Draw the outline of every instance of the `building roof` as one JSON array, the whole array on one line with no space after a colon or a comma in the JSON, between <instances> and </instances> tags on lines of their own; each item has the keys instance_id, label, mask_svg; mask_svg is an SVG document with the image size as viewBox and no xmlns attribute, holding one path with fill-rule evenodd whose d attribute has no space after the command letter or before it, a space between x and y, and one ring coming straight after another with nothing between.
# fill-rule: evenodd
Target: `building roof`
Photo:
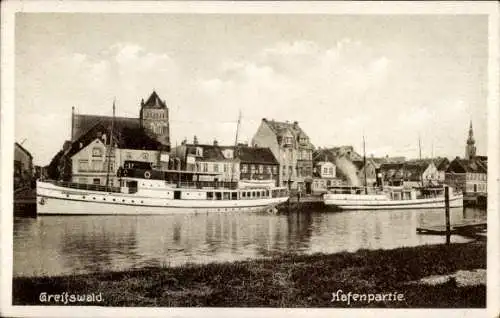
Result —
<instances>
[{"instance_id":1,"label":"building roof","mask_svg":"<svg viewBox=\"0 0 500 318\"><path fill-rule=\"evenodd\" d=\"M482 156L476 155L475 158L481 161L487 162L488 157L486 156Z\"/></svg>"},{"instance_id":2,"label":"building roof","mask_svg":"<svg viewBox=\"0 0 500 318\"><path fill-rule=\"evenodd\" d=\"M379 169L381 165L381 161L380 160L376 160L376 158L371 157L367 157L366 160L366 165L371 164L377 169ZM354 160L353 163L356 167L358 170L362 170L364 165L364 160Z\"/></svg>"},{"instance_id":3,"label":"building roof","mask_svg":"<svg viewBox=\"0 0 500 318\"><path fill-rule=\"evenodd\" d=\"M185 144L186 148L186 155L190 154L192 155L196 155L196 148L201 148L202 150L202 156L196 158L200 158L201 161L227 161L222 152L222 148L221 147L217 145L199 144Z\"/></svg>"},{"instance_id":4,"label":"building roof","mask_svg":"<svg viewBox=\"0 0 500 318\"><path fill-rule=\"evenodd\" d=\"M74 141L78 139L99 123L101 123L107 126L111 126L111 122L113 121L113 117L111 116L89 115L85 114L74 114L73 116L74 123L72 141ZM114 120L114 124L117 129L120 129L124 127L132 128L132 129L140 127L140 121L138 118L118 117L115 116Z\"/></svg>"},{"instance_id":5,"label":"building roof","mask_svg":"<svg viewBox=\"0 0 500 318\"><path fill-rule=\"evenodd\" d=\"M159 142L153 138L147 135L143 129L139 127L131 127L126 124L124 125L115 122L113 129L113 139L117 148L124 149L149 150L161 150L165 147ZM85 147L96 139L99 138L104 134L109 135L111 128L111 123L106 120L99 122L76 140L71 142L65 154L70 157L79 152L79 150Z\"/></svg>"},{"instance_id":6,"label":"building roof","mask_svg":"<svg viewBox=\"0 0 500 318\"><path fill-rule=\"evenodd\" d=\"M33 159L33 157L30 152L20 145L20 144L16 142L15 141L14 146L19 148L22 151L29 157L32 159Z\"/></svg>"},{"instance_id":7,"label":"building roof","mask_svg":"<svg viewBox=\"0 0 500 318\"><path fill-rule=\"evenodd\" d=\"M320 148L315 150L314 149L313 155L312 157L314 162L321 161L326 161L331 162L333 163L335 159L336 155L329 149L324 148Z\"/></svg>"},{"instance_id":8,"label":"building roof","mask_svg":"<svg viewBox=\"0 0 500 318\"><path fill-rule=\"evenodd\" d=\"M144 104L143 100L141 103L141 107L148 108L159 108L157 109L165 108L167 107L165 101L162 101L161 99L156 92L157 91L153 91L149 98L148 98Z\"/></svg>"},{"instance_id":9,"label":"building roof","mask_svg":"<svg viewBox=\"0 0 500 318\"><path fill-rule=\"evenodd\" d=\"M275 133L277 137L278 143L281 143L282 138L284 137L287 132L290 132L293 136L296 142L299 142L300 138L307 138L307 144L303 145L307 147L314 148L310 141L308 135L300 127L298 122L296 121L292 123L288 122L283 122L272 120L268 120L265 118L263 118L263 122L265 122L271 130Z\"/></svg>"},{"instance_id":10,"label":"building roof","mask_svg":"<svg viewBox=\"0 0 500 318\"><path fill-rule=\"evenodd\" d=\"M278 165L279 163L269 148L257 147L237 147L236 152L236 158L240 159L241 163L256 163L263 164Z\"/></svg>"},{"instance_id":11,"label":"building roof","mask_svg":"<svg viewBox=\"0 0 500 318\"><path fill-rule=\"evenodd\" d=\"M487 164L483 161L476 159L472 159L468 160L466 159L462 159L457 157L451 162L446 172L451 173L487 173Z\"/></svg>"},{"instance_id":12,"label":"building roof","mask_svg":"<svg viewBox=\"0 0 500 318\"><path fill-rule=\"evenodd\" d=\"M353 162L358 161L362 161L363 157L356 152L352 146L339 146L341 147L326 148L322 148L316 149L313 153L313 161L326 161L335 162L336 158L343 156L347 156L349 160ZM367 156L367 160L369 159Z\"/></svg>"}]
</instances>

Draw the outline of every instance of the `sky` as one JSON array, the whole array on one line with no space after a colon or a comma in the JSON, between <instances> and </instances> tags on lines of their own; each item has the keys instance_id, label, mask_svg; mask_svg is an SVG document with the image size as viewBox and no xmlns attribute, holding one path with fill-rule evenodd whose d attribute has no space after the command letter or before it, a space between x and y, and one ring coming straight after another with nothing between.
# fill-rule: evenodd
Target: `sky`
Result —
<instances>
[{"instance_id":1,"label":"sky","mask_svg":"<svg viewBox=\"0 0 500 318\"><path fill-rule=\"evenodd\" d=\"M419 137L423 156L463 157L469 124L472 119L478 154L487 154L487 68L488 58L487 15L405 15L193 14L17 13L15 26L15 139L33 154L35 164L44 165L61 149L64 141L70 138L72 105L79 114L112 115L112 99L116 98L117 116L138 117L141 98L147 99L154 89L170 109L170 129L172 146L186 138L191 142L195 134L201 143L234 144L239 110L242 116L238 141L250 142L263 118L292 122L296 120L317 148L352 144L362 155L362 140L365 135L367 155L419 157Z\"/></svg>"}]
</instances>

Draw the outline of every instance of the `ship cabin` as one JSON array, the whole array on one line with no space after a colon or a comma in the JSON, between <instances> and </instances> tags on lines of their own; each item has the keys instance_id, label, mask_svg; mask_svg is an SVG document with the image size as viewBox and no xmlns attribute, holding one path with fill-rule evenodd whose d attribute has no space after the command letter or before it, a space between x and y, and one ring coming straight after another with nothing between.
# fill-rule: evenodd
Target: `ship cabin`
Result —
<instances>
[{"instance_id":1,"label":"ship cabin","mask_svg":"<svg viewBox=\"0 0 500 318\"><path fill-rule=\"evenodd\" d=\"M143 195L150 196L159 196L173 199L192 200L245 200L284 197L289 196L286 187L280 188L264 186L258 187L244 187L238 186L238 182L219 181L220 174L194 171L176 170L157 170L147 163L135 163L125 162L125 167L118 170L118 176L120 179L120 188L122 193Z\"/></svg>"},{"instance_id":2,"label":"ship cabin","mask_svg":"<svg viewBox=\"0 0 500 318\"><path fill-rule=\"evenodd\" d=\"M336 186L327 188L329 193L338 194L355 194L359 195L372 194L384 194L392 200L411 200L440 197L444 196L444 187L441 186L437 187L422 187L418 188L414 187L397 186L377 187L348 186L347 186Z\"/></svg>"}]
</instances>

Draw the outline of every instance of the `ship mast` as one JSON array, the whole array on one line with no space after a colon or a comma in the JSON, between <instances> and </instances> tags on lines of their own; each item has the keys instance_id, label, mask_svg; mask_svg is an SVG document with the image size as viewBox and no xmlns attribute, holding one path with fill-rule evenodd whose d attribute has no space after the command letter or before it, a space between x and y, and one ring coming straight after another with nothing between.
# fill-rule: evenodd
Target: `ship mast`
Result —
<instances>
[{"instance_id":1,"label":"ship mast","mask_svg":"<svg viewBox=\"0 0 500 318\"><path fill-rule=\"evenodd\" d=\"M365 138L364 133L363 135L363 162L364 176L364 180L365 194L368 194L367 187L367 183L366 160L365 140Z\"/></svg>"},{"instance_id":2,"label":"ship mast","mask_svg":"<svg viewBox=\"0 0 500 318\"><path fill-rule=\"evenodd\" d=\"M111 154L113 146L114 123L115 117L115 98L113 101L113 115L111 125L108 148L107 161L107 167L106 184L106 188L108 191L109 187L109 178L111 167Z\"/></svg>"},{"instance_id":3,"label":"ship mast","mask_svg":"<svg viewBox=\"0 0 500 318\"><path fill-rule=\"evenodd\" d=\"M422 160L421 147L421 139L419 134L419 164L418 166L417 164L418 169L420 170L420 164L422 164ZM422 188L424 186L423 179L423 171L420 171L420 177L421 184Z\"/></svg>"},{"instance_id":4,"label":"ship mast","mask_svg":"<svg viewBox=\"0 0 500 318\"><path fill-rule=\"evenodd\" d=\"M239 111L236 133L234 149L233 154L233 162L231 172L231 183L233 182L234 170L235 165L236 155L238 151L238 139L239 131L241 120L241 108Z\"/></svg>"}]
</instances>

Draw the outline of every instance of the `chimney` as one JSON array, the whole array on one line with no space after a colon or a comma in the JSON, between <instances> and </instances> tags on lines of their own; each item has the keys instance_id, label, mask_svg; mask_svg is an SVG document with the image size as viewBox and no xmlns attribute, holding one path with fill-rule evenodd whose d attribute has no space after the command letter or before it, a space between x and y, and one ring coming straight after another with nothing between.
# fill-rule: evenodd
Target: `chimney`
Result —
<instances>
[{"instance_id":1,"label":"chimney","mask_svg":"<svg viewBox=\"0 0 500 318\"><path fill-rule=\"evenodd\" d=\"M214 138L213 144L214 146L218 146L218 141L215 139Z\"/></svg>"},{"instance_id":2,"label":"chimney","mask_svg":"<svg viewBox=\"0 0 500 318\"><path fill-rule=\"evenodd\" d=\"M298 121L294 121L293 123L293 127L296 128L298 125Z\"/></svg>"},{"instance_id":3,"label":"chimney","mask_svg":"<svg viewBox=\"0 0 500 318\"><path fill-rule=\"evenodd\" d=\"M193 139L193 143L194 145L198 145L198 140L196 134Z\"/></svg>"},{"instance_id":4,"label":"chimney","mask_svg":"<svg viewBox=\"0 0 500 318\"><path fill-rule=\"evenodd\" d=\"M262 121L267 122L267 119L266 118L262 118Z\"/></svg>"},{"instance_id":5,"label":"chimney","mask_svg":"<svg viewBox=\"0 0 500 318\"><path fill-rule=\"evenodd\" d=\"M141 102L141 106L144 106L144 100L142 97Z\"/></svg>"}]
</instances>

